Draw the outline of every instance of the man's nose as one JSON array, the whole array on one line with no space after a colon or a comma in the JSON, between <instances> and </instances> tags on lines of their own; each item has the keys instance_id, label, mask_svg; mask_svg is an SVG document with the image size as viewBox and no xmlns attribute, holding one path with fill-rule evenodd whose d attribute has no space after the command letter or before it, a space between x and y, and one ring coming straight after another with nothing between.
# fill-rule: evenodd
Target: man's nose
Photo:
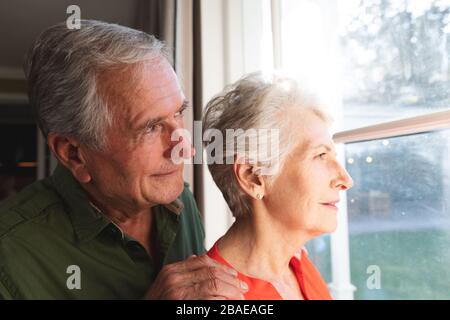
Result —
<instances>
[{"instance_id":1,"label":"man's nose","mask_svg":"<svg viewBox=\"0 0 450 320\"><path fill-rule=\"evenodd\" d=\"M176 134L177 130L181 130L185 127L181 124L178 122L174 120L170 121L167 121L165 128L164 137L164 143L171 149L181 141L181 139L179 139L179 135Z\"/></svg>"},{"instance_id":2,"label":"man's nose","mask_svg":"<svg viewBox=\"0 0 450 320\"><path fill-rule=\"evenodd\" d=\"M190 141L190 135L184 130L184 126L175 121L175 122L169 125L166 130L165 142L167 146L165 154L166 157L172 157L172 151L177 145L181 145L178 147L180 153L178 155L179 157L184 158L192 158L195 154L195 150L192 145Z\"/></svg>"}]
</instances>

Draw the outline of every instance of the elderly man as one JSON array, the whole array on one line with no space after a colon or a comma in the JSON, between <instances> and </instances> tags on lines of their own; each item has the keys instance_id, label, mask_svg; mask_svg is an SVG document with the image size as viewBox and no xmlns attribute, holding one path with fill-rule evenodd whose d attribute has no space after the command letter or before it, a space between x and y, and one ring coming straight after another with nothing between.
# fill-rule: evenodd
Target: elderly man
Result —
<instances>
[{"instance_id":1,"label":"elderly man","mask_svg":"<svg viewBox=\"0 0 450 320\"><path fill-rule=\"evenodd\" d=\"M183 126L183 111L186 107L185 99L162 43L145 33L113 24L84 20L79 30L68 30L65 24L54 25L41 34L30 51L26 66L30 102L36 113L39 126L59 163L52 177L36 182L5 202L0 209L0 297L6 299L138 299L240 299L246 289L236 277L236 272L215 262L204 255L204 232L194 199L182 177L183 166L171 160L171 151L180 141L172 141L171 134ZM182 156L189 157L190 145Z\"/></svg>"}]
</instances>

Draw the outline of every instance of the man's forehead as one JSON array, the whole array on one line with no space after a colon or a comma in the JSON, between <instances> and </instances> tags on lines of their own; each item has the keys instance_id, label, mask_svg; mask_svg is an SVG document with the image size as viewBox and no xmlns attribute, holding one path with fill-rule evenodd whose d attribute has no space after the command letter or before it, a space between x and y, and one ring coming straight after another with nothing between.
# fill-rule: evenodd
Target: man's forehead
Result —
<instances>
[{"instance_id":1,"label":"man's forehead","mask_svg":"<svg viewBox=\"0 0 450 320\"><path fill-rule=\"evenodd\" d=\"M110 97L132 98L139 96L152 96L151 90L155 92L169 85L175 86L179 89L178 80L171 66L168 62L155 60L137 63L129 65L120 66L106 70L100 71L97 76L97 85L103 96Z\"/></svg>"},{"instance_id":2,"label":"man's forehead","mask_svg":"<svg viewBox=\"0 0 450 320\"><path fill-rule=\"evenodd\" d=\"M167 113L173 112L172 108L179 108L184 101L184 97L175 74L169 64L161 64L157 66L148 66L138 70L124 70L114 73L114 70L102 75L107 78L103 85L103 94L108 101L108 105L116 117L128 124L133 125L137 119L144 117L162 117Z\"/></svg>"}]
</instances>

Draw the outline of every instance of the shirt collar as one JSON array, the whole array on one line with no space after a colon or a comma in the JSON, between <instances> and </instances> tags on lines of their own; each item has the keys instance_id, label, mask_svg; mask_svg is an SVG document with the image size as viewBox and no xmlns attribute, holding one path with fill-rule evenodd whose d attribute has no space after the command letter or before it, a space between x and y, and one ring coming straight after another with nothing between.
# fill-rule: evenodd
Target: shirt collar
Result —
<instances>
[{"instance_id":1,"label":"shirt collar","mask_svg":"<svg viewBox=\"0 0 450 320\"><path fill-rule=\"evenodd\" d=\"M89 200L86 193L79 183L75 179L70 171L60 164L58 164L51 178L57 192L61 195L65 202L69 216L72 222L77 238L81 241L88 241L96 237L104 228L112 223L111 220L101 213ZM166 209L178 218L183 211L185 204L178 198L174 201L165 205L157 205Z\"/></svg>"}]
</instances>

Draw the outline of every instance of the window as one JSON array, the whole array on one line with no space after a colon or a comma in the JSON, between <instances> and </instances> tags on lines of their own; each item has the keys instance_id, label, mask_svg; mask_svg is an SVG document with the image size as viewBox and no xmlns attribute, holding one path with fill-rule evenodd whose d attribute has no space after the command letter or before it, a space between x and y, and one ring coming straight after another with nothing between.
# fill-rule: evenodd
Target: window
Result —
<instances>
[{"instance_id":1,"label":"window","mask_svg":"<svg viewBox=\"0 0 450 320\"><path fill-rule=\"evenodd\" d=\"M402 117L413 116L447 108L450 101L449 62L450 44L450 2L446 1L422 0L418 1L340 0L338 4L339 32L339 40L342 57L342 90L344 110L344 125L347 130L353 128Z\"/></svg>"}]
</instances>

